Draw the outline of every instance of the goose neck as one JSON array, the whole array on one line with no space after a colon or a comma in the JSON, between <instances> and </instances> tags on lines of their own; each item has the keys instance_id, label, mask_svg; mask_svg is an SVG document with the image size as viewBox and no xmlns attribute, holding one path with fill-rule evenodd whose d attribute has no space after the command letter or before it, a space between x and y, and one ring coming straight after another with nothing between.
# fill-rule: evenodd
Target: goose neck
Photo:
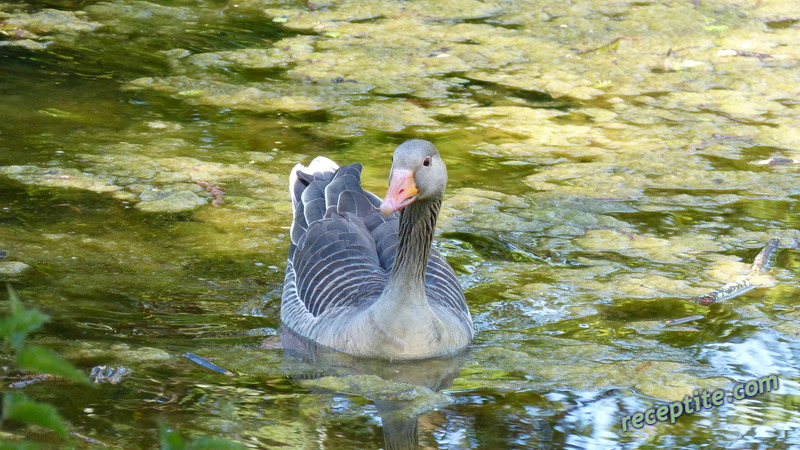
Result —
<instances>
[{"instance_id":1,"label":"goose neck","mask_svg":"<svg viewBox=\"0 0 800 450\"><path fill-rule=\"evenodd\" d=\"M398 237L398 247L395 259L390 275L390 283L408 289L412 292L420 291L424 292L425 274L430 253L436 222L441 204L440 198L429 201L418 201L401 210Z\"/></svg>"}]
</instances>

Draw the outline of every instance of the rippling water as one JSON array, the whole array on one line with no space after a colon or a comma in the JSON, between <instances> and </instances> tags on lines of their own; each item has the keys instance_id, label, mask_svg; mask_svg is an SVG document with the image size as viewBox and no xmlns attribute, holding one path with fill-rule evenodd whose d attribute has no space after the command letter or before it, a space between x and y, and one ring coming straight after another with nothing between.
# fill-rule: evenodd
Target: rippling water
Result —
<instances>
[{"instance_id":1,"label":"rippling water","mask_svg":"<svg viewBox=\"0 0 800 450\"><path fill-rule=\"evenodd\" d=\"M777 0L742 6L720 1L682 4L577 2L333 2L115 2L37 2L1 5L0 248L32 268L11 281L25 302L53 317L35 340L54 349L85 370L97 365L124 366L134 371L119 384L91 390L67 384L41 383L24 388L29 396L55 404L78 434L121 447L153 447L159 422L190 437L216 436L256 447L378 448L388 445L459 448L698 446L775 448L800 445L797 211L800 136L796 94L800 81L795 48L800 10ZM447 161L450 180L436 244L459 274L479 332L472 348L457 358L408 365L360 361L324 353L304 356L262 347L277 332L290 209L285 187L289 168L316 155L365 164L364 186L382 196L393 146L411 137L433 140ZM631 431L622 431L622 418L702 392L723 389L769 375L778 375L781 389ZM746 276L757 253L773 237L782 242L771 267L752 281L757 288L706 307L690 300ZM190 350L235 373L231 377L210 372L180 357ZM8 437L25 436L55 445L59 441L41 431L12 428ZM694 315L701 318L677 326L665 321Z\"/></svg>"}]
</instances>

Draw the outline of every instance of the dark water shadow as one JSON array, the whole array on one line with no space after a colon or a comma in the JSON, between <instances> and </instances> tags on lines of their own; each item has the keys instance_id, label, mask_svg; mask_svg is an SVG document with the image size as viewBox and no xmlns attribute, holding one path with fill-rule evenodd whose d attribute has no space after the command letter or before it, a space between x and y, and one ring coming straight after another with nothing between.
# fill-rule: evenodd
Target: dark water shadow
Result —
<instances>
[{"instance_id":1,"label":"dark water shadow","mask_svg":"<svg viewBox=\"0 0 800 450\"><path fill-rule=\"evenodd\" d=\"M410 449L419 447L418 422L420 416L439 406L445 406L450 403L449 397L439 392L450 386L459 375L466 361L466 351L454 355L418 360L390 361L357 357L339 352L313 342L283 327L280 331L281 344L286 356L283 368L285 374L304 388L313 391L324 391L352 395L359 395L372 401L381 419L386 449Z\"/></svg>"}]
</instances>

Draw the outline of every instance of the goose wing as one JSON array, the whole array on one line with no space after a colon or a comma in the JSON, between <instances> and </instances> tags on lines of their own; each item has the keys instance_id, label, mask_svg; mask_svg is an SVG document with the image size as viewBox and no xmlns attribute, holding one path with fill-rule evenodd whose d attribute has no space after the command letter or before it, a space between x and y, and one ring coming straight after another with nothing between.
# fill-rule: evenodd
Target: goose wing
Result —
<instances>
[{"instance_id":1,"label":"goose wing","mask_svg":"<svg viewBox=\"0 0 800 450\"><path fill-rule=\"evenodd\" d=\"M430 303L444 308L453 310L457 314L466 317L471 317L465 299L457 278L451 267L436 249L432 248L430 257L427 264L425 281L426 285L426 294Z\"/></svg>"},{"instance_id":2,"label":"goose wing","mask_svg":"<svg viewBox=\"0 0 800 450\"><path fill-rule=\"evenodd\" d=\"M388 279L388 268L393 259L397 238L397 217L382 217L376 209L380 204L379 198L361 188L360 177L362 165L353 164L337 168L333 161L317 157L307 169L298 165L291 173L290 186L294 207L294 218L291 229L291 241L283 297L282 320L290 326L298 323L311 321L327 311L341 307L354 308L366 306L380 295Z\"/></svg>"}]
</instances>

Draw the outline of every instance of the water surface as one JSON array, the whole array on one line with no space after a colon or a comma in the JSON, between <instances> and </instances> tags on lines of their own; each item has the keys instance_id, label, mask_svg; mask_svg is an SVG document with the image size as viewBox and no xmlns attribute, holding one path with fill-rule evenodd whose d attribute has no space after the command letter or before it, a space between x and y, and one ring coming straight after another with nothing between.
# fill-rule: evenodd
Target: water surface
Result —
<instances>
[{"instance_id":1,"label":"water surface","mask_svg":"<svg viewBox=\"0 0 800 450\"><path fill-rule=\"evenodd\" d=\"M117 1L3 3L0 48L0 248L32 268L12 282L27 304L47 312L53 319L35 338L86 370L96 365L126 366L134 371L122 383L93 390L67 384L42 383L24 388L29 396L56 404L76 432L110 445L155 447L159 422L190 437L217 436L255 447L380 448L388 427L428 448L635 447L644 445L772 448L800 444L800 352L797 267L800 125L796 95L800 81L796 50L800 9L777 0L737 5L719 1L666 4L647 2L441 2ZM393 147L410 137L432 140L447 160L450 178L436 244L459 274L478 332L474 345L456 360L421 369L320 357L310 360L259 346L279 329L279 305L291 212L285 183L291 166L321 154L341 163L363 162L365 187L383 196ZM778 374L781 390L623 433L622 418L703 390L731 389L735 383ZM690 300L747 274L755 256L771 237L782 241L772 267L743 295L705 307ZM236 375L213 374L180 357L186 350L208 358ZM57 443L42 431L11 428L11 434ZM664 321L693 315L703 318L673 327Z\"/></svg>"}]
</instances>

